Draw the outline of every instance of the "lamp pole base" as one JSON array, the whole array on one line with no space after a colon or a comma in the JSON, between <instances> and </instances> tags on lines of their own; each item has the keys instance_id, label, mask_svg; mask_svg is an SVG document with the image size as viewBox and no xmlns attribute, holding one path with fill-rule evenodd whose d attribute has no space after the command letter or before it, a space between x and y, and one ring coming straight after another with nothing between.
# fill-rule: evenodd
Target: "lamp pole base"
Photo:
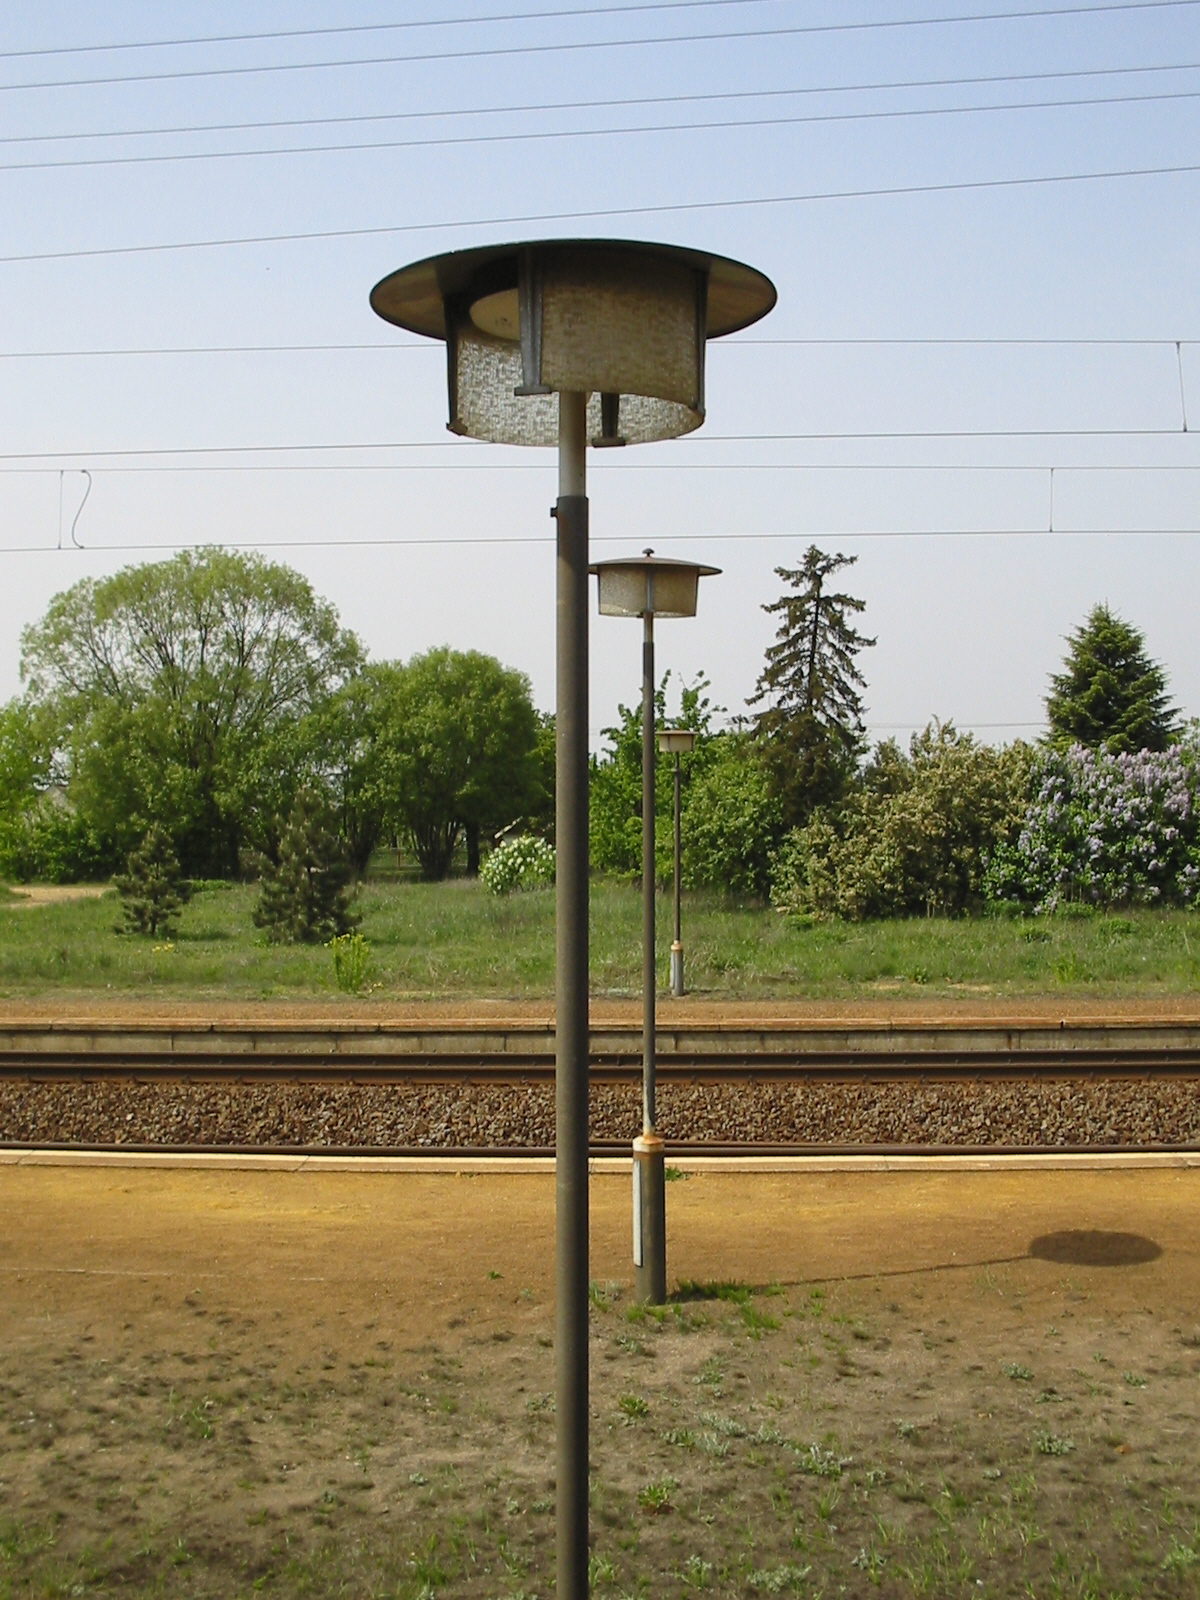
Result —
<instances>
[{"instance_id":1,"label":"lamp pole base","mask_svg":"<svg viewBox=\"0 0 1200 1600\"><path fill-rule=\"evenodd\" d=\"M665 1177L664 1141L651 1131L647 1131L633 1141L633 1252L635 1301L644 1304L663 1304L666 1300Z\"/></svg>"},{"instance_id":2,"label":"lamp pole base","mask_svg":"<svg viewBox=\"0 0 1200 1600\"><path fill-rule=\"evenodd\" d=\"M670 987L672 995L678 998L685 994L684 984L683 951L682 944L678 941L673 941L670 950Z\"/></svg>"}]
</instances>

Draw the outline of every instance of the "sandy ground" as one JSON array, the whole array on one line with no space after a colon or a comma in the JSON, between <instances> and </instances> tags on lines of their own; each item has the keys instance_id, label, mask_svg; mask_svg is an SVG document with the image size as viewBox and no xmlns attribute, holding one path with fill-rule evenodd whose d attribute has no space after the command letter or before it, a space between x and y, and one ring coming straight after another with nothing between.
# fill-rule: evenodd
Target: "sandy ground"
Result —
<instances>
[{"instance_id":1,"label":"sandy ground","mask_svg":"<svg viewBox=\"0 0 1200 1600\"><path fill-rule=\"evenodd\" d=\"M649 1317L628 1304L628 1177L592 1180L594 1572L597 1595L710 1593L1067 1595L1196 1594L1200 1565L1196 1429L1200 1416L1200 1171L695 1174L669 1188L671 1280L694 1282L669 1310ZM0 1183L0 1593L254 1594L546 1595L553 1568L553 1177L545 1175L6 1168Z\"/></svg>"},{"instance_id":2,"label":"sandy ground","mask_svg":"<svg viewBox=\"0 0 1200 1600\"><path fill-rule=\"evenodd\" d=\"M112 891L111 886L69 884L65 885L23 885L11 886L8 893L16 898L0 898L0 908L23 909L41 905L99 898Z\"/></svg>"},{"instance_id":3,"label":"sandy ground","mask_svg":"<svg viewBox=\"0 0 1200 1600\"><path fill-rule=\"evenodd\" d=\"M1200 1023L1200 996L1107 999L1082 997L991 997L965 993L961 998L903 1001L885 995L848 1001L659 999L657 1015L660 1028L696 1023L753 1026L760 1022L845 1025L859 1023L877 1025L976 1021L1015 1027L1074 1021L1097 1024L1135 1021ZM103 997L86 994L0 1001L0 1024L27 1022L203 1023L241 1022L341 1026L357 1023L402 1025L523 1022L553 1027L553 1001L519 1001L458 998L446 1001L329 1001L179 1000ZM593 1000L589 1009L593 1026L618 1023L641 1027L641 1001Z\"/></svg>"}]
</instances>

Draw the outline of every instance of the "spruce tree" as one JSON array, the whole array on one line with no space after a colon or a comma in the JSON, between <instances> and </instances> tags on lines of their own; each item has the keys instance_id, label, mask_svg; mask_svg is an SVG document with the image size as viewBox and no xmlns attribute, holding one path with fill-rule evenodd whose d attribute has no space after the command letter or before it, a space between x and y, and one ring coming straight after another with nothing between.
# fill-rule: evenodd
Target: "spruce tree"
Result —
<instances>
[{"instance_id":1,"label":"spruce tree","mask_svg":"<svg viewBox=\"0 0 1200 1600\"><path fill-rule=\"evenodd\" d=\"M126 931L152 936L165 935L174 931L180 910L190 896L190 885L181 878L179 864L166 830L156 822L146 833L141 842L127 857L126 872L114 879L122 900Z\"/></svg>"},{"instance_id":2,"label":"spruce tree","mask_svg":"<svg viewBox=\"0 0 1200 1600\"><path fill-rule=\"evenodd\" d=\"M827 587L832 576L858 559L840 554L829 555L812 544L797 569L776 568L776 573L792 590L762 609L782 619L749 705L766 704L757 717L757 731L763 744L774 790L782 804L786 826L802 822L815 805L837 801L852 774L865 737L860 690L867 684L856 662L857 654L877 642L857 632L850 619L866 609L863 600Z\"/></svg>"},{"instance_id":3,"label":"spruce tree","mask_svg":"<svg viewBox=\"0 0 1200 1600\"><path fill-rule=\"evenodd\" d=\"M1105 604L1094 606L1084 623L1069 637L1063 672L1053 675L1046 705L1052 742L1061 746L1076 743L1115 754L1129 751L1165 749L1174 737L1176 709L1169 704L1164 669L1147 655L1143 633L1118 617Z\"/></svg>"},{"instance_id":4,"label":"spruce tree","mask_svg":"<svg viewBox=\"0 0 1200 1600\"><path fill-rule=\"evenodd\" d=\"M253 913L254 924L265 929L271 941L283 943L323 941L351 930L360 919L349 910L351 869L342 841L332 826L328 804L315 790L304 788L298 793L280 841L278 863L264 871L259 901Z\"/></svg>"}]
</instances>

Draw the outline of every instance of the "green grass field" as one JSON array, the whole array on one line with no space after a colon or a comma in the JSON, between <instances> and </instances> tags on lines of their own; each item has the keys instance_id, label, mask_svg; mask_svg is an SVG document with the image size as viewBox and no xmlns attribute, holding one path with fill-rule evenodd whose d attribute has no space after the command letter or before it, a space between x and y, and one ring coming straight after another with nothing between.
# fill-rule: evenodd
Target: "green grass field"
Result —
<instances>
[{"instance_id":1,"label":"green grass field","mask_svg":"<svg viewBox=\"0 0 1200 1600\"><path fill-rule=\"evenodd\" d=\"M767 909L697 893L684 902L689 992L719 998L854 998L998 995L1180 996L1200 988L1200 919L1188 912L1154 911L1039 918L918 919L861 924L798 924ZM166 942L116 932L121 910L116 896L32 906L8 897L0 903L0 997L80 993L285 999L338 998L330 952L325 947L271 946L250 919L257 892L251 885L203 889L185 909L179 932ZM365 883L360 895L361 931L372 947L368 995L378 1000L463 996L546 999L553 991L553 891L543 890L496 899L467 879L431 884L395 879ZM636 888L598 880L592 888L592 983L595 996L619 998L640 992L640 900ZM660 903L659 967L665 985L670 911L667 898Z\"/></svg>"}]
</instances>

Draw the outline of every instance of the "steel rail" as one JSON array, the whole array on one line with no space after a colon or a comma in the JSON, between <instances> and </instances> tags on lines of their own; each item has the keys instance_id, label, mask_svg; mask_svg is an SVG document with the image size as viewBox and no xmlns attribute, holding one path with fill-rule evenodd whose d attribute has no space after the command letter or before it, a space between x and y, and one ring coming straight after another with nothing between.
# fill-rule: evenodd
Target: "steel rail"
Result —
<instances>
[{"instance_id":1,"label":"steel rail","mask_svg":"<svg viewBox=\"0 0 1200 1600\"><path fill-rule=\"evenodd\" d=\"M553 1159L555 1152L551 1145L406 1145L384 1146L229 1144L128 1142L0 1140L0 1151L118 1155L182 1155L244 1157L376 1159L401 1158L471 1161L482 1159ZM683 1141L665 1138L667 1160L694 1157L734 1158L755 1157L873 1157L1020 1156L1186 1154L1200 1153L1200 1145L1193 1143L1083 1143L1004 1145L1000 1144L814 1143ZM589 1159L631 1159L629 1140L594 1140L589 1143Z\"/></svg>"},{"instance_id":2,"label":"steel rail","mask_svg":"<svg viewBox=\"0 0 1200 1600\"><path fill-rule=\"evenodd\" d=\"M1196 1080L1200 1087L1200 1047L1142 1049L844 1052L674 1052L658 1057L659 1076L668 1082L749 1086L762 1082L910 1083L1004 1081ZM0 1054L0 1085L6 1082L190 1082L375 1085L550 1085L554 1080L554 1059L543 1054L477 1053L414 1055L366 1054L336 1057L280 1052L226 1055L15 1050ZM597 1085L623 1085L641 1082L641 1055L603 1053L591 1057L589 1079Z\"/></svg>"}]
</instances>

